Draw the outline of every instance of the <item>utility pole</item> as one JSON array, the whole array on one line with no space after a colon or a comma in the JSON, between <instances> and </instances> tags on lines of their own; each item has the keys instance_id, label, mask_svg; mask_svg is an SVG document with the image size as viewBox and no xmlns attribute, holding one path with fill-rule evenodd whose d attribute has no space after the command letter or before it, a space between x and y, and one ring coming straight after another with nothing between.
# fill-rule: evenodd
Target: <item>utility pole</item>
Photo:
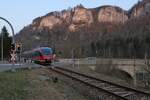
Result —
<instances>
[{"instance_id":1,"label":"utility pole","mask_svg":"<svg viewBox=\"0 0 150 100\"><path fill-rule=\"evenodd\" d=\"M137 84L136 77L136 51L135 44L135 40L133 38L133 43L134 55L134 60L133 58L134 62L133 61L134 65L133 64L134 68L134 86L138 85ZM138 15L138 11L137 13L138 9L138 5L136 9L135 7L135 17L139 16ZM138 0L138 4L137 5L139 4L140 0Z\"/></svg>"}]
</instances>

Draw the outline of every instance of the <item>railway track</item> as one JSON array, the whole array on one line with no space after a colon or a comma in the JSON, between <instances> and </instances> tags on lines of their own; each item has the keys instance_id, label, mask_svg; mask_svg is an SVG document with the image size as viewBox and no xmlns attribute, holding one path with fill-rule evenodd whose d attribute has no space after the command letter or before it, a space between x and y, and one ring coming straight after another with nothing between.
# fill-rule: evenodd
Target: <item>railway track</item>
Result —
<instances>
[{"instance_id":1,"label":"railway track","mask_svg":"<svg viewBox=\"0 0 150 100\"><path fill-rule=\"evenodd\" d=\"M60 67L53 67L55 68L50 68L51 70L63 75L72 79L78 81L98 90L105 93L109 96L109 99L106 100L150 100L150 94L142 91L136 90L132 88L122 86L106 81L93 77L80 73L75 71ZM101 97L100 100L103 100Z\"/></svg>"}]
</instances>

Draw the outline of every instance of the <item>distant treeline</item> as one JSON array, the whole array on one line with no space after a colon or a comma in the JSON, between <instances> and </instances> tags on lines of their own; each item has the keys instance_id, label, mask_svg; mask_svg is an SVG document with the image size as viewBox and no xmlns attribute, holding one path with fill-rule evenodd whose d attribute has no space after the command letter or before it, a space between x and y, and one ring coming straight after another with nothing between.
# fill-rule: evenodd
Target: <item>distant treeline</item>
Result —
<instances>
[{"instance_id":1,"label":"distant treeline","mask_svg":"<svg viewBox=\"0 0 150 100\"><path fill-rule=\"evenodd\" d=\"M92 42L91 45L91 50L93 54L94 57L94 55L98 56L107 57L124 58L134 58L132 57L139 58L150 57L150 19L150 15L146 15L148 16L144 16L138 17L129 21L117 29L116 31L111 33L112 34L107 34L102 37L102 38L95 42Z\"/></svg>"}]
</instances>

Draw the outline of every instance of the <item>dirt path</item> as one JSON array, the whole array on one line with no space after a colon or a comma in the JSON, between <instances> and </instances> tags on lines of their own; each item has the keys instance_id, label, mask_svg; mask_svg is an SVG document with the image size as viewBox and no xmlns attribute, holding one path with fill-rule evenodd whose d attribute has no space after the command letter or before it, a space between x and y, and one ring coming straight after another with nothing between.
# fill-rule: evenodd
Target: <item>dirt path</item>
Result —
<instances>
[{"instance_id":1,"label":"dirt path","mask_svg":"<svg viewBox=\"0 0 150 100\"><path fill-rule=\"evenodd\" d=\"M28 92L28 99L26 100L86 100L86 98L81 95L76 91L72 88L68 86L63 81L59 80L56 83L51 79L55 76L53 72L49 72L47 69L43 68L41 69L35 69L28 72L27 71L26 78L28 82L28 84L26 89Z\"/></svg>"}]
</instances>

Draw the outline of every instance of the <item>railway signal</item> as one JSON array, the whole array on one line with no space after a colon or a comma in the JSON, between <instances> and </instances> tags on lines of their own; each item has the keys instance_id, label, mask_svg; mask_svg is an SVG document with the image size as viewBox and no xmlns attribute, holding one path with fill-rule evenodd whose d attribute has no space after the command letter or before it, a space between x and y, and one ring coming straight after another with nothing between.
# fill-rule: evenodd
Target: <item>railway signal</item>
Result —
<instances>
[{"instance_id":1,"label":"railway signal","mask_svg":"<svg viewBox=\"0 0 150 100\"><path fill-rule=\"evenodd\" d=\"M14 43L16 44L11 44L11 55L10 53L11 57L11 62L13 62L13 64L16 60L20 61L21 57L21 52L22 44L20 43Z\"/></svg>"},{"instance_id":2,"label":"railway signal","mask_svg":"<svg viewBox=\"0 0 150 100\"><path fill-rule=\"evenodd\" d=\"M16 43L16 52L19 53L21 52L22 44L20 43Z\"/></svg>"},{"instance_id":3,"label":"railway signal","mask_svg":"<svg viewBox=\"0 0 150 100\"><path fill-rule=\"evenodd\" d=\"M11 54L11 59L10 59L13 64L14 64L16 59L15 48L15 44L11 44L11 52L10 56Z\"/></svg>"},{"instance_id":4,"label":"railway signal","mask_svg":"<svg viewBox=\"0 0 150 100\"><path fill-rule=\"evenodd\" d=\"M19 59L17 59L20 63L21 59L21 55L22 45L21 43L16 43L16 48L17 58Z\"/></svg>"},{"instance_id":5,"label":"railway signal","mask_svg":"<svg viewBox=\"0 0 150 100\"><path fill-rule=\"evenodd\" d=\"M14 51L15 49L15 44L11 44L11 51Z\"/></svg>"},{"instance_id":6,"label":"railway signal","mask_svg":"<svg viewBox=\"0 0 150 100\"><path fill-rule=\"evenodd\" d=\"M14 63L16 59L16 55L17 54L13 53L11 55L11 61Z\"/></svg>"}]
</instances>

